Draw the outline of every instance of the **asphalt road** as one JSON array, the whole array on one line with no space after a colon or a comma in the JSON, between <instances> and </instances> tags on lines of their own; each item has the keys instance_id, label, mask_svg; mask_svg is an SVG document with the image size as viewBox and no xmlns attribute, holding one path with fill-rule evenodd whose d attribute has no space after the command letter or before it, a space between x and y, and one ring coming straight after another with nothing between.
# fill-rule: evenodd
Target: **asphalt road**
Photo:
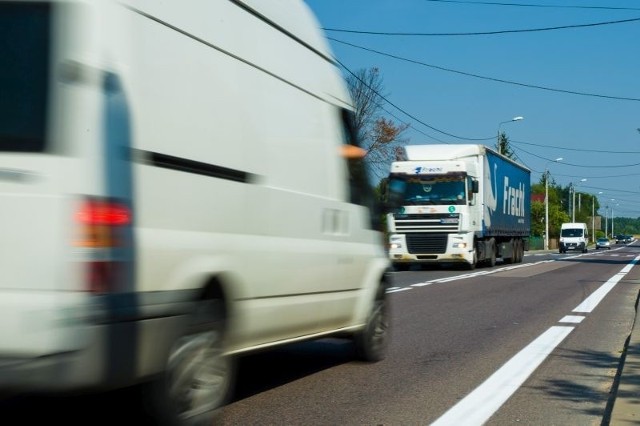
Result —
<instances>
[{"instance_id":1,"label":"asphalt road","mask_svg":"<svg viewBox=\"0 0 640 426\"><path fill-rule=\"evenodd\" d=\"M220 412L218 423L222 425L425 425L429 424L486 425L600 425L612 405L611 392L624 345L635 315L634 305L640 288L640 267L627 267L640 253L640 244L584 254L529 254L522 265L500 265L468 271L437 268L394 273L394 286L389 295L392 307L392 342L387 359L376 364L356 363L350 341L331 339L296 344L239 358L239 379L234 400ZM153 424L135 411L137 407L125 404L121 394L117 396L19 400L0 408L4 419L20 418L16 424L37 424L61 421L65 424Z\"/></svg>"},{"instance_id":2,"label":"asphalt road","mask_svg":"<svg viewBox=\"0 0 640 426\"><path fill-rule=\"evenodd\" d=\"M426 425L440 420L443 424L481 424L578 425L601 424L610 403L610 395L621 354L635 314L634 305L639 289L640 268L635 267L612 286L610 281L640 253L640 247L621 247L612 250L579 254L526 256L526 265L498 265L469 272L439 269L396 273L395 287L390 295L393 309L393 341L388 358L379 364L370 365L354 362L350 345L344 341L328 340L299 344L243 358L237 399L223 410L219 424L263 425L268 424L307 425ZM609 291L596 303L591 295L602 295L604 284ZM583 303L587 299L592 302L586 308Z\"/></svg>"}]
</instances>

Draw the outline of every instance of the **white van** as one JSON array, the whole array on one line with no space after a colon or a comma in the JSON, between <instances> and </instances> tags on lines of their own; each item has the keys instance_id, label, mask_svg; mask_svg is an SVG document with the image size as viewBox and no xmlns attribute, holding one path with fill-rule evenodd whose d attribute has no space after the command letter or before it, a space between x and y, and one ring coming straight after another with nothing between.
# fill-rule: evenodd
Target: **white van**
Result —
<instances>
[{"instance_id":1,"label":"white van","mask_svg":"<svg viewBox=\"0 0 640 426\"><path fill-rule=\"evenodd\" d=\"M373 196L360 160L344 159L342 148L357 143L351 126L352 108L348 93L316 20L302 1L229 0L184 2L175 0L0 1L0 196L1 208L0 236L0 390L34 391L102 390L149 382L159 391L158 416L190 424L223 404L231 391L234 374L233 355L281 344L339 333L353 338L360 358L371 361L382 359L387 341L388 314L386 296L388 262L374 214Z\"/></svg>"},{"instance_id":2,"label":"white van","mask_svg":"<svg viewBox=\"0 0 640 426\"><path fill-rule=\"evenodd\" d=\"M582 253L586 253L589 239L588 228L586 223L563 223L561 227L559 243L559 253L565 253L569 250L581 251Z\"/></svg>"}]
</instances>

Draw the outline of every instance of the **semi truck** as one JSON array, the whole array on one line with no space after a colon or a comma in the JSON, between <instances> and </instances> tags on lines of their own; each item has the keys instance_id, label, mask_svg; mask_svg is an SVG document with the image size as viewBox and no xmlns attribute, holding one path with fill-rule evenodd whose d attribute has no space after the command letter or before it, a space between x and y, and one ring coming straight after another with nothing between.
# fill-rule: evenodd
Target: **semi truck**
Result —
<instances>
[{"instance_id":1,"label":"semi truck","mask_svg":"<svg viewBox=\"0 0 640 426\"><path fill-rule=\"evenodd\" d=\"M474 269L478 264L494 266L498 257L505 263L520 263L529 247L530 223L530 170L505 156L483 145L475 144L454 145L450 144L409 145L400 150L397 160L392 163L387 182L386 195L390 208L387 214L388 254L395 270L406 270L411 264L456 264L467 269Z\"/></svg>"}]
</instances>

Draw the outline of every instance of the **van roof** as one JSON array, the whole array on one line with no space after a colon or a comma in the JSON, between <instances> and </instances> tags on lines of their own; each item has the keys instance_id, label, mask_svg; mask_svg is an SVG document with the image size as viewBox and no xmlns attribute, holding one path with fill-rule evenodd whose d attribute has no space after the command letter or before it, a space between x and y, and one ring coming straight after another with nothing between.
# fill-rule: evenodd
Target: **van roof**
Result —
<instances>
[{"instance_id":1,"label":"van roof","mask_svg":"<svg viewBox=\"0 0 640 426\"><path fill-rule=\"evenodd\" d=\"M320 30L321 26L315 16L305 2L286 0L279 0L266 2L263 0L235 0L235 2L253 13L263 17L284 29L292 36L308 46L327 59L333 62L334 57L324 37L324 32Z\"/></svg>"}]
</instances>

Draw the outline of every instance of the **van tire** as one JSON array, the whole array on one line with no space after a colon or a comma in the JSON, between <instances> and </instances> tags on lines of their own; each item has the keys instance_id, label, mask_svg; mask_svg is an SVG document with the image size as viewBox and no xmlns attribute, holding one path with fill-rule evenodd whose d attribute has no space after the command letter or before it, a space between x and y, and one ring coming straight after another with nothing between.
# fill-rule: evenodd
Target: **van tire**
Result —
<instances>
[{"instance_id":1,"label":"van tire","mask_svg":"<svg viewBox=\"0 0 640 426\"><path fill-rule=\"evenodd\" d=\"M223 346L225 326L223 302L217 299L197 301L189 318L189 323L185 331L174 343L169 353L166 371L153 384L155 397L153 410L157 415L158 424L165 426L193 426L212 425L219 409L227 403L231 395L235 378L235 362L232 357L223 355Z\"/></svg>"},{"instance_id":2,"label":"van tire","mask_svg":"<svg viewBox=\"0 0 640 426\"><path fill-rule=\"evenodd\" d=\"M385 359L389 338L389 311L388 300L385 289L381 286L367 319L365 327L354 335L354 343L357 358L363 361L370 362L377 362Z\"/></svg>"}]
</instances>

